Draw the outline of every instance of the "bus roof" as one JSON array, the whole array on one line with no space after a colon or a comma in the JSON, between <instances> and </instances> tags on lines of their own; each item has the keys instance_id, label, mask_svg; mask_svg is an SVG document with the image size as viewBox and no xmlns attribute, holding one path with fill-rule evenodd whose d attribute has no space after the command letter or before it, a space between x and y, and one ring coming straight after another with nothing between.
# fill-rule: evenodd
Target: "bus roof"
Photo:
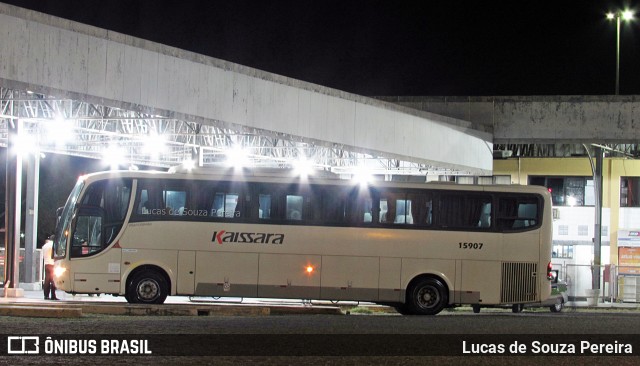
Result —
<instances>
[{"instance_id":1,"label":"bus roof","mask_svg":"<svg viewBox=\"0 0 640 366\"><path fill-rule=\"evenodd\" d=\"M335 173L319 171L306 177L299 176L293 169L246 169L237 169L232 167L224 169L215 169L171 170L167 172L159 171L128 171L123 170L117 171L106 171L87 174L79 179L90 181L114 178L148 178L171 179L244 181L273 183L288 183L293 184L306 182L315 184L338 185L355 185L360 184L352 179L342 179ZM374 180L366 184L376 187L388 187L445 190L501 192L511 192L534 193L545 195L549 194L548 189L542 186L524 185L483 185L461 184L450 182L405 182Z\"/></svg>"}]
</instances>

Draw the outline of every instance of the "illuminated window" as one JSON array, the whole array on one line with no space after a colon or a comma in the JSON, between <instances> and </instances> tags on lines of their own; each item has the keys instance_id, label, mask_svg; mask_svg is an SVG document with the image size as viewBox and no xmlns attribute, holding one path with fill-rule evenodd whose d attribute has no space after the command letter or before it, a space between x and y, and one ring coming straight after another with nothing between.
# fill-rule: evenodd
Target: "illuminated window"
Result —
<instances>
[{"instance_id":1,"label":"illuminated window","mask_svg":"<svg viewBox=\"0 0 640 366\"><path fill-rule=\"evenodd\" d=\"M552 256L554 258L565 258L569 259L573 258L573 245L569 245L563 244L565 245L553 245Z\"/></svg>"},{"instance_id":2,"label":"illuminated window","mask_svg":"<svg viewBox=\"0 0 640 366\"><path fill-rule=\"evenodd\" d=\"M595 201L593 181L592 177L557 177L533 176L529 178L529 185L538 185L547 187L552 196L552 202L554 206L591 206L595 205Z\"/></svg>"},{"instance_id":3,"label":"illuminated window","mask_svg":"<svg viewBox=\"0 0 640 366\"><path fill-rule=\"evenodd\" d=\"M620 207L640 207L640 177L622 177L620 185Z\"/></svg>"}]
</instances>

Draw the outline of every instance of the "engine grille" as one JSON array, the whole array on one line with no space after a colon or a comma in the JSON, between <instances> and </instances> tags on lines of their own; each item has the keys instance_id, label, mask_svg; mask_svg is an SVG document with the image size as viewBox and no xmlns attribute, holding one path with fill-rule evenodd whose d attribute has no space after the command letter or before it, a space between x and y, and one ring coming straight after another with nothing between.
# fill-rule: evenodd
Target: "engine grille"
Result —
<instances>
[{"instance_id":1,"label":"engine grille","mask_svg":"<svg viewBox=\"0 0 640 366\"><path fill-rule=\"evenodd\" d=\"M527 263L507 262L502 264L501 302L511 304L518 303L531 302L536 300L536 287L537 263Z\"/></svg>"}]
</instances>

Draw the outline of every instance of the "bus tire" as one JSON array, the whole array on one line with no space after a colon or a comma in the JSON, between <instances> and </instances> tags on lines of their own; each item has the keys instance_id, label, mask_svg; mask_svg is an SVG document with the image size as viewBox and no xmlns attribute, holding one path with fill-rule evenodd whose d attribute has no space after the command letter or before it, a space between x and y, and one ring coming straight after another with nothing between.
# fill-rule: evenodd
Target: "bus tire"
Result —
<instances>
[{"instance_id":1,"label":"bus tire","mask_svg":"<svg viewBox=\"0 0 640 366\"><path fill-rule=\"evenodd\" d=\"M512 312L514 313L518 313L522 312L524 308L524 304L513 304L512 307Z\"/></svg>"},{"instance_id":2,"label":"bus tire","mask_svg":"<svg viewBox=\"0 0 640 366\"><path fill-rule=\"evenodd\" d=\"M555 304L550 306L550 311L553 312L557 313L561 312L564 306L564 302L562 301L560 301Z\"/></svg>"},{"instance_id":3,"label":"bus tire","mask_svg":"<svg viewBox=\"0 0 640 366\"><path fill-rule=\"evenodd\" d=\"M480 305L477 304L473 304L472 307L473 313L480 313L481 309Z\"/></svg>"},{"instance_id":4,"label":"bus tire","mask_svg":"<svg viewBox=\"0 0 640 366\"><path fill-rule=\"evenodd\" d=\"M165 300L169 291L166 279L159 272L152 270L144 270L135 274L127 287L126 296L127 301L131 303L154 304L162 304Z\"/></svg>"},{"instance_id":5,"label":"bus tire","mask_svg":"<svg viewBox=\"0 0 640 366\"><path fill-rule=\"evenodd\" d=\"M408 310L406 304L398 303L400 304L394 304L393 307L396 311L397 312L402 315L411 315L411 314Z\"/></svg>"},{"instance_id":6,"label":"bus tire","mask_svg":"<svg viewBox=\"0 0 640 366\"><path fill-rule=\"evenodd\" d=\"M438 279L430 277L421 278L412 285L408 295L406 306L407 310L412 314L419 315L435 315L444 309L448 302L448 291L442 282Z\"/></svg>"}]
</instances>

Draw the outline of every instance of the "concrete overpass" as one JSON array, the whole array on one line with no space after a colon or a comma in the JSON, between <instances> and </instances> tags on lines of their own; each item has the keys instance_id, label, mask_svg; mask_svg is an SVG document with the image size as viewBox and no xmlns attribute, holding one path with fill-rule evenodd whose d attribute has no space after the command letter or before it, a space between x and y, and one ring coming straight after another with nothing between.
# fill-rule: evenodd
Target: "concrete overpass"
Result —
<instances>
[{"instance_id":1,"label":"concrete overpass","mask_svg":"<svg viewBox=\"0 0 640 366\"><path fill-rule=\"evenodd\" d=\"M635 145L640 141L640 95L628 95L578 96L506 96L484 97L424 97L420 96L402 97L381 97L380 99L404 106L468 121L493 131L493 144L555 144L559 143L574 144L618 144Z\"/></svg>"}]
</instances>

